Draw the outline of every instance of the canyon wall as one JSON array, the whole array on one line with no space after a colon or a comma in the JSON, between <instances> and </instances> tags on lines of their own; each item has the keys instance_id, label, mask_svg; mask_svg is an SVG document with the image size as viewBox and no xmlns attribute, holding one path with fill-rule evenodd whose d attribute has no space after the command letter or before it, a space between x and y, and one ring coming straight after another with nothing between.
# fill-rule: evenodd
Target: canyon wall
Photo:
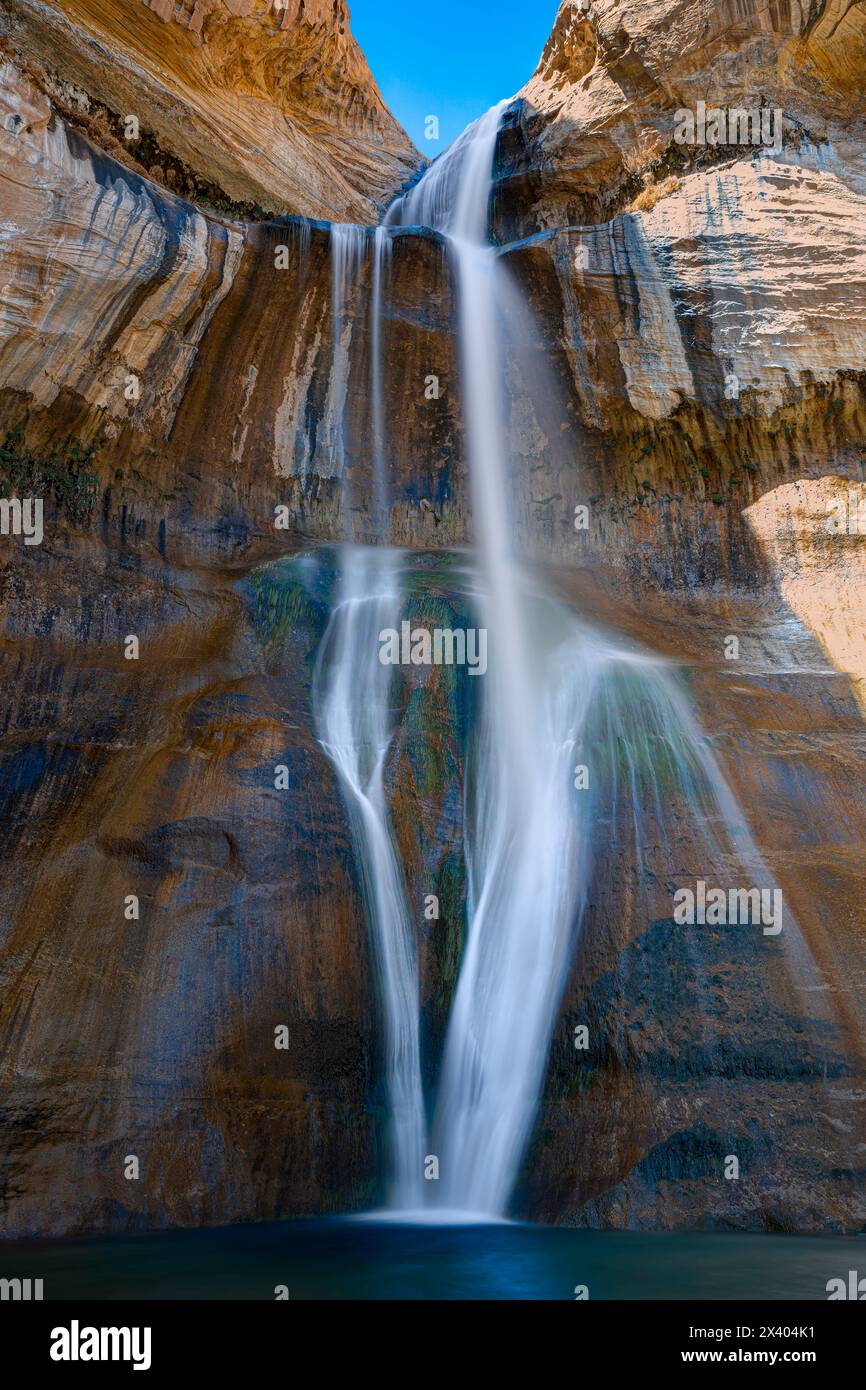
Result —
<instances>
[{"instance_id":1,"label":"canyon wall","mask_svg":"<svg viewBox=\"0 0 866 1390\"><path fill-rule=\"evenodd\" d=\"M350 535L370 540L372 223L420 160L389 115L349 34L344 4L270 10L252 0L199 0L182 8L115 0L6 1L0 21L0 441L5 486L45 493L45 544L1 540L0 654L8 696L3 733L2 1224L7 1235L215 1222L364 1207L378 1200L385 1127L374 988L346 816L312 726L309 679L329 600L296 552ZM861 1226L863 915L857 889L866 749L862 733L864 530L858 528L866 431L866 166L863 161L863 4L566 3L535 75L508 111L499 145L493 218L512 281L516 349L508 373L515 523L524 549L555 566L565 595L678 662L827 980L838 1015L803 1042L786 962L742 942L706 941L694 987L665 917L659 856L607 865L557 1025L543 1110L517 1198L522 1214L594 1225ZM391 235L383 341L392 542L435 554L471 538L451 271L442 238L410 228ZM433 1077L462 940L466 889L459 860L461 746L467 711L433 680L406 707L388 776L413 903L436 890L446 908L440 931L419 919L428 1081ZM689 147L673 141L674 111L699 102L783 107L782 148ZM362 222L357 278L335 269L329 218ZM650 929L634 941L625 934L637 873L655 885ZM706 1171L735 1146L751 1158L748 1182L707 1188ZM703 1036L700 1009L739 997L742 1027ZM572 1027L587 1019L599 1041L577 1067ZM440 576L422 617L459 610ZM736 670L721 654L731 631L753 644ZM126 143L118 120L138 112L147 144ZM684 832L677 867L701 871ZM127 1154L141 1158L141 1183L123 1178Z\"/></svg>"},{"instance_id":2,"label":"canyon wall","mask_svg":"<svg viewBox=\"0 0 866 1390\"><path fill-rule=\"evenodd\" d=\"M761 148L651 186L646 204L599 223L536 233L501 252L540 325L538 381L512 403L516 521L525 545L548 557L574 561L592 552L621 568L671 585L724 578L746 583L759 559L743 511L765 493L795 477L858 476L863 465L864 257L859 231L864 212L863 170L854 149L801 141L777 151ZM61 433L101 444L95 457L106 515L114 526L123 515L149 536L162 527L182 550L192 544L270 545L275 505L286 505L297 533L323 539L372 532L363 506L369 469L371 234L357 282L335 306L329 230L318 223L221 221L114 163L60 117L43 93L10 63L3 84L3 196L9 223L3 239L2 404L7 427L21 425L37 451ZM383 352L390 399L413 402L389 421L392 540L434 547L464 542L470 533L453 328L453 283L443 246L434 235L395 232ZM589 505L591 524L575 532L574 507ZM334 376L334 362L346 363L346 384ZM505 130L500 168L510 165Z\"/></svg>"},{"instance_id":3,"label":"canyon wall","mask_svg":"<svg viewBox=\"0 0 866 1390\"><path fill-rule=\"evenodd\" d=\"M23 57L31 75L70 122L134 170L167 187L220 207L261 216L290 213L345 221L374 222L399 185L419 169L422 159L388 110L350 29L347 0L192 0L188 5L166 0L6 0L0 15L0 37L11 51Z\"/></svg>"},{"instance_id":4,"label":"canyon wall","mask_svg":"<svg viewBox=\"0 0 866 1390\"><path fill-rule=\"evenodd\" d=\"M778 110L784 116L778 139L787 144L837 145L855 162L859 161L866 102L863 95L864 29L863 5L842 0L778 0L654 0L650 5L610 0L564 0L536 71L524 87L506 135L495 219L506 241L545 228L604 221L640 199L654 199L682 174L730 162L734 152L725 139L688 142L675 141L677 110L696 110L698 102L727 111Z\"/></svg>"}]
</instances>

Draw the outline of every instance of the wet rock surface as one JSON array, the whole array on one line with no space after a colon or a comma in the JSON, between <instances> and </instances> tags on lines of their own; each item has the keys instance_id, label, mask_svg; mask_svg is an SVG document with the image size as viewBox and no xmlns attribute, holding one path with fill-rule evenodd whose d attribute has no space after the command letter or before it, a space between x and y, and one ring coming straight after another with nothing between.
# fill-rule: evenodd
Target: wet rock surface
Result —
<instances>
[{"instance_id":1,"label":"wet rock surface","mask_svg":"<svg viewBox=\"0 0 866 1390\"><path fill-rule=\"evenodd\" d=\"M249 572L170 566L157 555L78 547L71 538L7 581L4 605L3 679L10 691L3 737L3 1224L7 1235L212 1223L367 1207L381 1197L382 1156L387 1139L376 994L346 810L314 731L310 674L334 587L333 556L272 561ZM572 603L679 663L713 748L733 785L791 917L780 942L755 926L683 927L672 922L672 883L708 874L701 827L673 784L655 831L648 792L640 845L626 804L604 810L603 846L553 1039L546 1092L514 1205L532 1219L595 1226L848 1230L862 1227L864 944L859 862L865 741L857 698L795 618L765 596L733 603L672 597L624 604L617 583L594 569L559 581ZM424 1079L433 1093L464 934L467 888L461 848L466 742L473 718L471 682L433 667L398 680L393 713L398 729L385 778L420 948ZM409 607L413 622L454 623L465 610L459 571L420 556ZM721 655L730 632L742 634L744 658L735 667ZM788 956L794 920L811 964ZM140 635L140 660L123 659L127 633ZM129 1154L141 1159L141 1181L123 1178ZM424 919L426 894L439 896L439 918ZM573 1030L586 1024L590 1045L578 1052ZM725 1179L729 1155L741 1163L739 1181ZM289 1049L274 1048L277 1026L288 1027ZM127 919L128 894L138 897L140 917ZM276 769L287 769L287 789L275 788Z\"/></svg>"},{"instance_id":2,"label":"wet rock surface","mask_svg":"<svg viewBox=\"0 0 866 1390\"><path fill-rule=\"evenodd\" d=\"M229 1222L364 1208L380 1200L387 1125L375 981L346 811L311 717L311 671L333 593L335 557L319 543L371 539L373 228L357 233L361 270L343 299L327 224L215 213L115 159L69 118L18 56L4 61L0 118L0 438L17 429L2 468L51 480L42 547L4 536L0 558L0 655L4 683L0 1005L0 1223L10 1236ZM864 381L863 177L857 87L862 7L665 4L637 9L602 0L589 10L565 4L540 66L500 137L495 218L515 291L507 383L514 517L521 548L556 566L558 588L582 612L675 661L805 945L809 969L755 927L684 929L671 922L671 879L702 876L699 832L675 785L639 847L626 805L606 810L607 843L554 1034L544 1098L514 1202L521 1216L584 1226L844 1230L863 1228L864 1016L862 616ZM465 610L458 548L473 535L455 335L455 277L441 236L410 228L391 235L383 340L390 542L416 549L408 606L414 620L450 624ZM396 734L385 777L410 903L418 914L424 1084L433 1092L464 936L463 792L472 685L435 670L395 684ZM367 88L358 130L342 131L327 166L331 200L264 202L264 209L369 221L414 161ZM757 99L776 91L796 134L782 149L662 165L671 106ZM195 5L179 22L156 5L134 7L196 72L210 51L225 59L257 6ZM268 178L222 144L177 149L231 200L261 201ZM327 60L349 85L368 82L328 12L303 33L313 74ZM64 3L63 35L119 20L117 4ZM117 65L96 94L113 110L152 88ZM93 447L91 503L70 490L69 440ZM14 0L15 34L39 55L37 6ZM363 188L331 177L350 153ZM290 6L282 31L294 45L303 28ZM325 84L336 124L347 90ZM206 92L188 100L191 143ZM426 894L440 897L441 919L424 919ZM128 1154L141 1161L140 1182L123 1177ZM724 659L732 633L742 658Z\"/></svg>"}]
</instances>

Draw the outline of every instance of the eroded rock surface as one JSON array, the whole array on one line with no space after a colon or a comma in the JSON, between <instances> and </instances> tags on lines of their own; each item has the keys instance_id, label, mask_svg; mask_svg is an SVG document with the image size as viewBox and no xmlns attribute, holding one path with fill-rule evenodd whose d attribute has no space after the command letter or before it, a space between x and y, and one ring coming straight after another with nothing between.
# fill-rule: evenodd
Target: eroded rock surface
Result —
<instances>
[{"instance_id":1,"label":"eroded rock surface","mask_svg":"<svg viewBox=\"0 0 866 1390\"><path fill-rule=\"evenodd\" d=\"M309 726L309 655L323 619L311 603L280 625L239 575L169 569L159 558L73 543L4 573L1 666L6 690L2 748L3 832L1 1035L3 1039L0 1228L5 1235L198 1224L366 1206L376 1201L382 1102L365 931L350 840L331 770ZM124 659L126 634L140 638L139 660ZM127 1154L139 1159L139 1180L124 1177ZM288 768L288 786L277 791L275 768ZM279 624L280 641L268 646L272 623ZM288 1029L285 1046L276 1047L278 1028Z\"/></svg>"},{"instance_id":2,"label":"eroded rock surface","mask_svg":"<svg viewBox=\"0 0 866 1390\"><path fill-rule=\"evenodd\" d=\"M506 240L545 227L601 222L649 188L657 196L674 174L726 160L734 152L724 144L676 144L676 111L706 107L784 112L784 140L847 145L853 133L862 149L866 18L862 4L823 0L806 6L798 0L722 0L657 0L653 4L626 3L622 0L563 0L553 32L537 69L520 94L523 102L504 143L507 151L500 190L498 215Z\"/></svg>"},{"instance_id":3,"label":"eroded rock surface","mask_svg":"<svg viewBox=\"0 0 866 1390\"><path fill-rule=\"evenodd\" d=\"M561 559L591 548L623 558L635 554L668 584L743 572L741 507L792 476L856 472L863 458L864 259L860 234L865 201L858 170L823 148L769 152L685 177L677 190L648 210L622 214L606 225L544 234L506 250L504 258L540 325L518 325L544 371L527 392L515 363L511 429L517 521L528 545ZM109 161L51 111L48 100L10 64L4 78L3 191L9 220L1 243L4 418L41 446L65 431L103 441L99 454L108 515L153 534L162 525L179 546L216 543L229 526L238 545L273 539L274 505L289 506L293 527L312 537L344 536L350 511L357 536L368 534L371 404L372 233L359 235L359 273L346 302L334 305L333 239L324 225L295 222L240 225L217 220ZM471 535L454 335L454 286L444 246L435 235L409 231L393 235L382 340L394 541L437 546L463 542ZM592 526L574 531L574 506L591 504ZM439 394L424 391L432 373Z\"/></svg>"},{"instance_id":4,"label":"eroded rock surface","mask_svg":"<svg viewBox=\"0 0 866 1390\"><path fill-rule=\"evenodd\" d=\"M417 160L384 114L337 5L267 12L254 0L196 0L195 5L8 0L1 31L23 51L5 59L0 87L0 441L15 426L14 467L33 456L51 484L43 548L2 538L0 657L9 694L2 752L4 805L2 1213L6 1231L39 1233L253 1219L369 1205L380 1197L384 1126L379 1029L348 822L312 722L309 678L327 607L285 559L306 543L371 537L373 230L341 242L324 221L260 218L264 209L369 221ZM542 1113L516 1198L522 1214L578 1224L836 1228L862 1227L864 922L862 905L863 473L866 432L866 167L862 151L862 4L565 3L552 37L499 142L495 212L504 265L533 315L519 318L507 374L514 517L523 548L559 565L559 586L577 605L676 661L822 975L833 1018L804 1034L791 963L750 936L684 942L671 927L661 839L637 852L617 823L556 1028ZM451 622L456 612L440 552L471 539L451 267L442 238L415 228L392 234L381 338L391 542L421 548L415 613ZM466 923L460 788L467 709L435 678L400 692L402 724L388 770L397 837L419 922L426 1083L433 1084ZM672 112L700 101L783 106L786 138L777 149L672 149ZM210 196L182 196L76 118L94 101L140 112L179 162L186 194L200 172ZM676 871L701 875L694 826L672 798ZM69 436L96 447L82 506L63 470ZM442 925L421 921L424 892L441 895ZM744 1159L740 1184L718 1176L728 1153ZM123 1180L124 1154L141 1154L142 1184ZM573 1027L591 1025L592 1050L576 1058ZM723 658L728 633L745 642L740 665ZM831 534L829 507L842 499L847 523ZM140 662L123 659L126 635L141 638ZM288 1024L289 1052L273 1048L274 1027ZM127 894L140 897L140 919L123 917ZM275 790L275 766L289 767L289 789ZM358 272L341 280L349 244Z\"/></svg>"},{"instance_id":5,"label":"eroded rock surface","mask_svg":"<svg viewBox=\"0 0 866 1390\"><path fill-rule=\"evenodd\" d=\"M866 588L866 485L832 475L817 480L803 480L785 485L763 497L745 512L747 521L770 558L782 599L822 644L836 667L854 676L861 701L866 708L866 629L862 612Z\"/></svg>"},{"instance_id":6,"label":"eroded rock surface","mask_svg":"<svg viewBox=\"0 0 866 1390\"><path fill-rule=\"evenodd\" d=\"M290 0L277 8L266 0L197 0L189 7L160 0L8 0L0 17L0 34L29 60L43 84L74 118L86 116L95 102L120 121L134 115L146 140L113 138L113 153L129 157L161 183L183 178L183 171L172 170L172 158L191 169L203 188L210 185L235 203L257 205L262 215L292 213L345 221L374 222L394 192L420 165L420 156L384 104L366 61L350 32L346 0Z\"/></svg>"}]
</instances>

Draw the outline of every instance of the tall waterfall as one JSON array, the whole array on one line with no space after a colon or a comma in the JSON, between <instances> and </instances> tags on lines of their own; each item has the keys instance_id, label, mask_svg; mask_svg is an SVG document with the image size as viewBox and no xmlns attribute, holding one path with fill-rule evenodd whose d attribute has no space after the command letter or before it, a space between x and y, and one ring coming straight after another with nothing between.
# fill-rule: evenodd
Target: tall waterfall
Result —
<instances>
[{"instance_id":1,"label":"tall waterfall","mask_svg":"<svg viewBox=\"0 0 866 1390\"><path fill-rule=\"evenodd\" d=\"M394 554L381 548L347 546L343 548L340 592L319 652L314 684L314 697L320 741L338 773L349 815L361 873L364 904L372 929L373 955L381 986L391 1149L390 1200L397 1208L417 1208L421 1203L424 1117L420 1064L418 982L414 922L409 918L402 870L395 851L384 787L384 766L392 734L389 698L390 670L377 661L379 631L396 623L401 603Z\"/></svg>"},{"instance_id":2,"label":"tall waterfall","mask_svg":"<svg viewBox=\"0 0 866 1390\"><path fill-rule=\"evenodd\" d=\"M466 598L487 630L489 663L466 759L464 841L468 886L466 938L446 1036L432 1135L428 1141L421 1080L418 971L413 920L391 828L383 775L393 731L389 698L389 668L378 663L378 633L399 626L403 606L400 553L383 547L344 547L337 600L320 651L314 690L320 738L339 775L352 823L382 994L392 1143L392 1208L416 1211L425 1202L445 1220L458 1213L496 1219L507 1211L539 1102L553 1029L600 846L592 841L598 824L629 824L636 878L649 823L666 844L677 837L669 806L686 801L708 870L723 874L734 862L761 888L771 883L739 808L666 663L581 620L533 581L515 558L508 500L503 301L514 292L487 233L496 138L504 102L474 124L392 209L370 243L371 424L376 512L387 516L387 454L383 386L383 330L391 239L400 226L427 225L445 235L458 291L461 381L477 555ZM335 231L335 311L338 387L345 391L345 276L361 268L355 240ZM439 1183L423 1182L423 1158L427 1142L439 1160ZM589 792L576 776L590 764L595 778Z\"/></svg>"},{"instance_id":3,"label":"tall waterfall","mask_svg":"<svg viewBox=\"0 0 866 1390\"><path fill-rule=\"evenodd\" d=\"M468 933L446 1043L433 1146L440 1159L442 1205L499 1215L505 1210L535 1111L572 938L583 903L587 873L585 807L573 790L573 753L591 704L598 672L587 648L547 635L513 558L509 512L499 288L503 272L488 238L488 207L502 102L468 130L391 216L431 226L448 236L458 293L461 383L475 532L479 550L481 620L487 629L490 658L476 740L470 756L465 853L469 878Z\"/></svg>"},{"instance_id":4,"label":"tall waterfall","mask_svg":"<svg viewBox=\"0 0 866 1390\"><path fill-rule=\"evenodd\" d=\"M402 869L395 850L384 785L384 767L393 732L390 701L390 670L378 662L378 633L397 624L400 610L399 557L389 548L345 545L341 549L338 597L318 654L313 691L319 738L338 775L349 814L361 874L364 905L371 928L373 955L381 986L387 1097L390 1121L390 1200L397 1209L420 1206L425 1122L420 1065L418 975L414 922L409 918ZM345 457L343 430L353 312L357 316L367 235L360 228L335 226L332 230L332 308L334 328L335 427L342 473ZM373 239L373 282L370 306L372 354L370 377L375 518L380 523L386 503L382 347L382 293L390 241L385 229L378 229Z\"/></svg>"}]
</instances>

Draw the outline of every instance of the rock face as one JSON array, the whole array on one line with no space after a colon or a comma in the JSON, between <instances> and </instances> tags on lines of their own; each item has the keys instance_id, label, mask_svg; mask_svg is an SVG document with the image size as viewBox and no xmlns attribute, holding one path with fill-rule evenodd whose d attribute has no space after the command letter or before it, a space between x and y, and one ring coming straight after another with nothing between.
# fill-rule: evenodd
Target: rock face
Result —
<instances>
[{"instance_id":1,"label":"rock face","mask_svg":"<svg viewBox=\"0 0 866 1390\"><path fill-rule=\"evenodd\" d=\"M840 477L826 477L819 480L803 480L785 485L763 497L744 513L751 528L770 557L783 601L823 645L834 665L854 677L861 704L866 705L866 635L862 614L863 595L866 591L866 486Z\"/></svg>"},{"instance_id":2,"label":"rock face","mask_svg":"<svg viewBox=\"0 0 866 1390\"><path fill-rule=\"evenodd\" d=\"M538 68L521 93L522 105L511 124L497 214L503 239L510 240L538 229L604 221L650 187L656 191L681 170L728 161L735 152L725 138L676 144L677 111L697 111L698 102L723 110L780 109L784 114L784 140L847 145L866 115L863 82L866 19L861 5L839 0L820 0L808 6L792 0L770 5L763 0L661 0L651 5L627 4L620 0L564 0Z\"/></svg>"},{"instance_id":3,"label":"rock face","mask_svg":"<svg viewBox=\"0 0 866 1390\"><path fill-rule=\"evenodd\" d=\"M865 206L858 167L824 148L773 151L686 176L662 201L599 226L542 234L503 253L541 328L537 357L545 372L530 394L514 394L512 430L517 521L529 545L556 558L579 558L590 546L611 563L661 575L668 584L729 573L742 582L752 565L742 506L794 476L857 473L863 457L864 257L859 230ZM8 422L26 424L33 443L47 443L61 431L99 440L107 516L155 531L164 524L182 547L198 536L203 544L273 539L274 505L285 503L298 530L321 539L345 535L350 497L356 535L371 533L358 501L368 495L371 391L372 234L355 238L359 271L339 306L334 295L333 238L326 227L301 223L236 225L209 218L187 203L114 165L53 113L47 100L10 64L5 72L2 141L5 208L2 375ZM414 401L390 415L391 536L398 543L440 546L467 540L469 521L453 323L453 280L439 239L409 231L393 234L383 369L389 402ZM593 499L593 526L576 533L573 507ZM440 380L438 399L424 393L431 372Z\"/></svg>"},{"instance_id":4,"label":"rock face","mask_svg":"<svg viewBox=\"0 0 866 1390\"><path fill-rule=\"evenodd\" d=\"M292 213L345 221L374 222L397 187L420 167L420 157L387 108L350 30L346 0L287 0L276 7L267 0L197 0L187 7L164 0L61 0L51 4L11 0L0 17L0 35L27 59L48 91L85 130L102 132L113 154L167 185L184 185L191 169L195 190L259 209L259 215ZM123 122L132 114L141 133L130 139Z\"/></svg>"},{"instance_id":5,"label":"rock face","mask_svg":"<svg viewBox=\"0 0 866 1390\"><path fill-rule=\"evenodd\" d=\"M374 231L330 228L319 217L369 221L418 160L383 108L338 3L268 10L254 0L199 0L184 7L103 0L7 1L0 29L10 46L0 78L0 435L4 487L37 482L46 499L45 546L1 540L0 654L9 695L2 747L3 816L0 1207L5 1232L55 1232L254 1219L365 1206L377 1200L385 1129L375 992L345 811L315 735L309 685L334 573L330 558L295 556L319 542L372 538ZM666 834L679 873L701 873L693 829L676 801L641 854L616 825L557 1025L542 1111L515 1201L523 1215L578 1224L846 1228L862 1226L863 1060L862 727L866 310L863 6L566 2L536 73L503 122L493 209L503 263L526 306L507 371L515 522L525 550L558 566L558 585L576 605L676 660L822 974L834 1010L805 1036L789 961L710 932L691 960L672 932L660 844ZM409 228L388 233L381 343L391 542L419 549L415 604L434 623L454 616L444 551L471 538L451 266L441 237ZM463 936L466 890L460 857L463 706L433 681L404 692L388 781L412 902L434 888L444 906L441 929L419 921L426 1076L432 1086ZM784 110L780 148L677 144L674 113L702 102ZM111 121L133 112L157 142L129 153ZM730 1152L744 1159L743 1182L707 1181ZM594 1046L576 1067L573 1027L588 1022ZM724 639L741 633L746 659L725 662ZM124 1180L125 1155L140 1156L141 1183ZM262 210L310 215L262 221Z\"/></svg>"},{"instance_id":6,"label":"rock face","mask_svg":"<svg viewBox=\"0 0 866 1390\"><path fill-rule=\"evenodd\" d=\"M546 1092L525 1174L521 1208L537 1217L585 1227L798 1230L862 1229L861 1163L866 1132L863 1044L864 920L858 884L866 819L860 784L866 765L863 714L850 679L838 673L769 586L750 595L693 590L689 602L650 591L624 607L620 589L596 574L561 577L583 611L597 611L679 664L708 739L754 829L773 881L783 886L786 948L747 929L711 928L690 935L674 928L670 915L670 878L698 879L706 869L699 820L665 781L653 823L639 839L629 806L605 823L604 848L593 883L591 904L554 1038ZM739 660L724 660L726 634L740 634ZM739 1159L739 1178L726 1181L725 1165L731 1155ZM575 1052L576 1026L588 1028L587 1049Z\"/></svg>"},{"instance_id":7,"label":"rock face","mask_svg":"<svg viewBox=\"0 0 866 1390\"><path fill-rule=\"evenodd\" d=\"M191 205L110 162L52 112L47 99L9 64L2 85L3 198L8 220L1 244L6 279L0 357L9 422L28 420L32 441L52 439L61 429L102 441L112 492L107 514L155 529L184 514L177 536L193 540L203 521L205 550L229 527L235 543L263 536L274 542L274 505L285 502L313 535L342 535L344 498L341 457L345 454L360 496L368 470L370 249L372 234L356 233L368 263L344 306L347 325L338 353L329 261L331 242L327 226L296 222L235 225L208 218ZM451 295L440 244L409 232L397 239L390 276L394 320L388 343L394 401L404 392L423 401L425 373L435 366L456 400L449 322ZM411 526L435 535L435 522L416 505L446 489L452 450L450 414L432 428L421 412L405 421L403 444L413 461L403 472ZM336 419L346 393L334 378L334 361L350 363L348 419Z\"/></svg>"},{"instance_id":8,"label":"rock face","mask_svg":"<svg viewBox=\"0 0 866 1390\"><path fill-rule=\"evenodd\" d=\"M0 1031L4 1039L0 1220L5 1234L218 1223L266 1212L274 1216L366 1206L377 1199L379 1089L372 986L348 833L328 765L309 728L307 657L317 615L310 605L268 657L256 594L228 572L172 570L160 558L99 544L65 545L19 570L5 566L3 674L15 690L5 708L2 761L4 874L0 900L3 935ZM134 631L140 640L140 661L124 660L124 638ZM275 767L289 768L289 791L275 790ZM139 1180L126 1180L128 1154L140 1160Z\"/></svg>"}]
</instances>

